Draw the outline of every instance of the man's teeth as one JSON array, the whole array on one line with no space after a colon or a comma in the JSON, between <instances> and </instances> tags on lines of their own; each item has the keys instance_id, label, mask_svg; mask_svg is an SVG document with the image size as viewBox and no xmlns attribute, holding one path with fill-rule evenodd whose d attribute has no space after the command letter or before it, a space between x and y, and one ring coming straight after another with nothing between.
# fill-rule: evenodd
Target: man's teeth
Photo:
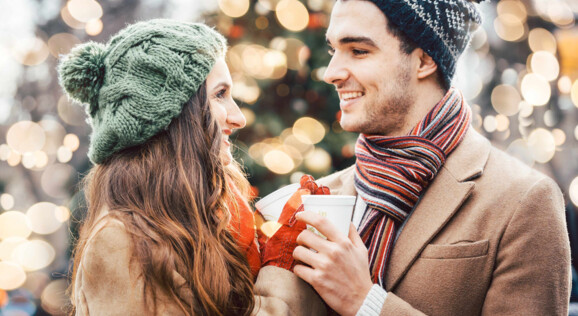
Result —
<instances>
[{"instance_id":1,"label":"man's teeth","mask_svg":"<svg viewBox=\"0 0 578 316\"><path fill-rule=\"evenodd\" d=\"M344 93L341 95L343 100L348 100L359 97L363 96L363 93L361 92L347 92L349 93Z\"/></svg>"}]
</instances>

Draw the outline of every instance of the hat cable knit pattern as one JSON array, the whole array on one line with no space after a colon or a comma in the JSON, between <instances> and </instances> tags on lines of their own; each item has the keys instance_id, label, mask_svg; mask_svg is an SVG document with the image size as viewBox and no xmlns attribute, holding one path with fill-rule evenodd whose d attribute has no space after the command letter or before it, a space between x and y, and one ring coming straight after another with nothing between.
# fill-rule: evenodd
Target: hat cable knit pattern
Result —
<instances>
[{"instance_id":1,"label":"hat cable knit pattern","mask_svg":"<svg viewBox=\"0 0 578 316\"><path fill-rule=\"evenodd\" d=\"M60 83L70 98L82 103L88 103L87 112L89 116L88 122L93 128L88 156L94 164L102 163L114 153L126 148L141 144L168 127L171 121L181 113L183 106L197 91L218 59L226 54L226 41L222 35L204 24L158 19L130 25L111 38L107 45L91 42L79 45L61 60L58 69Z\"/></svg>"},{"instance_id":2,"label":"hat cable knit pattern","mask_svg":"<svg viewBox=\"0 0 578 316\"><path fill-rule=\"evenodd\" d=\"M473 33L481 23L481 16L474 2L478 3L484 0L370 0L385 14L390 23L394 24L428 54L433 58L442 73L446 87L450 87L458 59L469 43Z\"/></svg>"}]
</instances>

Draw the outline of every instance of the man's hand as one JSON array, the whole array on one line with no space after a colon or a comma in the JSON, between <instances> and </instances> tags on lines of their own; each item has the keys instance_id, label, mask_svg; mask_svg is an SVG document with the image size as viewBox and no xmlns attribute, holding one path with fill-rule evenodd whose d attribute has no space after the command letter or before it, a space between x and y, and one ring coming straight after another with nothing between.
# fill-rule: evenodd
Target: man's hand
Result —
<instances>
[{"instance_id":1,"label":"man's hand","mask_svg":"<svg viewBox=\"0 0 578 316\"><path fill-rule=\"evenodd\" d=\"M294 269L295 274L313 286L327 304L338 313L342 315L355 315L361 306L373 284L370 276L368 260L368 252L354 226L350 223L349 236L345 236L332 224L326 218L311 212L301 212L296 215L296 219L315 227L321 233L326 236L327 240L307 230L303 231L297 238L298 247L294 250L293 255L295 259L307 265L297 264ZM316 252L309 250L313 248Z\"/></svg>"}]
</instances>

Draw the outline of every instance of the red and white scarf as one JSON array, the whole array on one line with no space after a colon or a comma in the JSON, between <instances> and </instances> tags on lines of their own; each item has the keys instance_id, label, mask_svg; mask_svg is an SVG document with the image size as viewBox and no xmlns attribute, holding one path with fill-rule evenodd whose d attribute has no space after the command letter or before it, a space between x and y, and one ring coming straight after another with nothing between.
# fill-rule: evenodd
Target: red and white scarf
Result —
<instances>
[{"instance_id":1,"label":"red and white scarf","mask_svg":"<svg viewBox=\"0 0 578 316\"><path fill-rule=\"evenodd\" d=\"M359 195L368 206L359 227L359 232L369 252L370 271L374 282L384 287L386 268L398 227L404 222L423 192L434 178L452 151L462 140L470 124L471 118L471 111L458 90L451 88L444 97L407 136L391 137L360 134L355 149L357 159L356 163L355 186Z\"/></svg>"}]
</instances>

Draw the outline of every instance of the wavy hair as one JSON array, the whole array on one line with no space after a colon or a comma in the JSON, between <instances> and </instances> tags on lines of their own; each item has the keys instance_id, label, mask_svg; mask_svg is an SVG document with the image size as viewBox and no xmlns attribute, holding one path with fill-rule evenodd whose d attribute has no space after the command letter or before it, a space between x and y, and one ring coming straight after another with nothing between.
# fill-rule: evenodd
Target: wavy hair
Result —
<instances>
[{"instance_id":1,"label":"wavy hair","mask_svg":"<svg viewBox=\"0 0 578 316\"><path fill-rule=\"evenodd\" d=\"M238 164L234 161L226 167L221 161L221 131L211 113L204 82L195 95L184 106L182 113L172 121L168 129L155 136L142 145L125 149L111 156L107 161L92 168L83 183L88 205L88 214L81 228L78 242L76 246L71 287L74 290L74 282L81 258L91 233L100 221L99 214L103 209L109 209L107 217L122 221L132 239L132 259L141 268L146 298L151 297L154 306L159 289L175 301L186 315L249 315L254 308L253 279L247 261L227 227L231 212L238 212L235 196L229 185L234 185L244 193L248 192L248 183ZM186 286L192 294L192 305L177 294L183 289L173 279L173 269L187 280Z\"/></svg>"}]
</instances>

